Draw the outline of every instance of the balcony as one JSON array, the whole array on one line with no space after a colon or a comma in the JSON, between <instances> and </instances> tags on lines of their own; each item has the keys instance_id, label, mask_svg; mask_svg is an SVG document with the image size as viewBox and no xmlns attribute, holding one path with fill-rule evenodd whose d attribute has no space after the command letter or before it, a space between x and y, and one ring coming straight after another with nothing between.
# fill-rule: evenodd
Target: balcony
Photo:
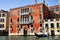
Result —
<instances>
[{"instance_id":1,"label":"balcony","mask_svg":"<svg viewBox=\"0 0 60 40\"><path fill-rule=\"evenodd\" d=\"M29 13L30 12L26 12L24 13L20 13L20 15L28 15Z\"/></svg>"},{"instance_id":2,"label":"balcony","mask_svg":"<svg viewBox=\"0 0 60 40\"><path fill-rule=\"evenodd\" d=\"M20 21L20 24L29 24L31 22L27 21Z\"/></svg>"},{"instance_id":3,"label":"balcony","mask_svg":"<svg viewBox=\"0 0 60 40\"><path fill-rule=\"evenodd\" d=\"M33 23L33 20L28 20L30 21L21 21L18 23L23 24L28 24Z\"/></svg>"},{"instance_id":4,"label":"balcony","mask_svg":"<svg viewBox=\"0 0 60 40\"><path fill-rule=\"evenodd\" d=\"M30 16L29 15L21 17L20 24L28 24L33 23L33 18Z\"/></svg>"}]
</instances>

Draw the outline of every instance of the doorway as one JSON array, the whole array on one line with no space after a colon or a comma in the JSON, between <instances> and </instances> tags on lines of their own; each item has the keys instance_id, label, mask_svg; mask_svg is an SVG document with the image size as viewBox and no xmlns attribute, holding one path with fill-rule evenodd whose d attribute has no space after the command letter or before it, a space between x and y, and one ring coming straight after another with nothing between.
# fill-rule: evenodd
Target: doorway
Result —
<instances>
[{"instance_id":1,"label":"doorway","mask_svg":"<svg viewBox=\"0 0 60 40\"><path fill-rule=\"evenodd\" d=\"M55 36L54 30L51 30L51 36Z\"/></svg>"},{"instance_id":2,"label":"doorway","mask_svg":"<svg viewBox=\"0 0 60 40\"><path fill-rule=\"evenodd\" d=\"M28 29L24 28L24 36L28 35L27 34L27 30Z\"/></svg>"}]
</instances>

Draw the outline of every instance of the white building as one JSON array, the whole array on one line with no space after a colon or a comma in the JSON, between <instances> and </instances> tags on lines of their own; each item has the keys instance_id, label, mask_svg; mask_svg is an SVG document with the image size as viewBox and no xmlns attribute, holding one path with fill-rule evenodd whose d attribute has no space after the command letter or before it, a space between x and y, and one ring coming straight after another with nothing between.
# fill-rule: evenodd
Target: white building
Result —
<instances>
[{"instance_id":1,"label":"white building","mask_svg":"<svg viewBox=\"0 0 60 40\"><path fill-rule=\"evenodd\" d=\"M0 13L0 32L6 30L6 26L8 25L6 25L7 17L7 11L1 10Z\"/></svg>"},{"instance_id":2,"label":"white building","mask_svg":"<svg viewBox=\"0 0 60 40\"><path fill-rule=\"evenodd\" d=\"M60 28L60 19L56 18L58 19L48 19L44 20L44 32L47 33L47 32L51 35L60 35L60 30L59 32Z\"/></svg>"}]
</instances>

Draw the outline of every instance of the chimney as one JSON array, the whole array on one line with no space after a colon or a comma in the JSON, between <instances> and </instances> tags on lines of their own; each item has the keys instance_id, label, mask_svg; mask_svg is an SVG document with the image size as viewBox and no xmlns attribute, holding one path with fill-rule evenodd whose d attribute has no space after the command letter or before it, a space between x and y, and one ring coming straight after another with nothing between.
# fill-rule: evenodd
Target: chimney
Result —
<instances>
[{"instance_id":1,"label":"chimney","mask_svg":"<svg viewBox=\"0 0 60 40\"><path fill-rule=\"evenodd\" d=\"M37 4L37 0L33 0L35 1L35 4Z\"/></svg>"},{"instance_id":2,"label":"chimney","mask_svg":"<svg viewBox=\"0 0 60 40\"><path fill-rule=\"evenodd\" d=\"M58 0L59 4L59 12L60 10L60 0Z\"/></svg>"},{"instance_id":3,"label":"chimney","mask_svg":"<svg viewBox=\"0 0 60 40\"><path fill-rule=\"evenodd\" d=\"M43 0L44 5L45 4L45 0Z\"/></svg>"}]
</instances>

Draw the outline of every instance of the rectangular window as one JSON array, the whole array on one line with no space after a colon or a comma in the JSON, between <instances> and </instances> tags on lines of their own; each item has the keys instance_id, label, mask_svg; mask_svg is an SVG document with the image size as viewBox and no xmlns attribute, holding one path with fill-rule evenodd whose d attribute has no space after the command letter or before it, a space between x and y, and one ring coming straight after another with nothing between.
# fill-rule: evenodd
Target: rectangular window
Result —
<instances>
[{"instance_id":1,"label":"rectangular window","mask_svg":"<svg viewBox=\"0 0 60 40\"><path fill-rule=\"evenodd\" d=\"M0 16L1 18L1 13Z\"/></svg>"},{"instance_id":2,"label":"rectangular window","mask_svg":"<svg viewBox=\"0 0 60 40\"><path fill-rule=\"evenodd\" d=\"M0 22L2 22L2 19L0 19Z\"/></svg>"},{"instance_id":3,"label":"rectangular window","mask_svg":"<svg viewBox=\"0 0 60 40\"><path fill-rule=\"evenodd\" d=\"M23 13L23 9L21 9L21 13Z\"/></svg>"},{"instance_id":4,"label":"rectangular window","mask_svg":"<svg viewBox=\"0 0 60 40\"><path fill-rule=\"evenodd\" d=\"M34 30L34 29L32 26L31 31L32 34Z\"/></svg>"},{"instance_id":5,"label":"rectangular window","mask_svg":"<svg viewBox=\"0 0 60 40\"><path fill-rule=\"evenodd\" d=\"M0 22L2 22L2 19L0 19Z\"/></svg>"},{"instance_id":6,"label":"rectangular window","mask_svg":"<svg viewBox=\"0 0 60 40\"><path fill-rule=\"evenodd\" d=\"M4 24L0 24L0 28L4 28Z\"/></svg>"},{"instance_id":7,"label":"rectangular window","mask_svg":"<svg viewBox=\"0 0 60 40\"><path fill-rule=\"evenodd\" d=\"M31 8L30 7L29 12L33 12L33 8Z\"/></svg>"},{"instance_id":8,"label":"rectangular window","mask_svg":"<svg viewBox=\"0 0 60 40\"><path fill-rule=\"evenodd\" d=\"M21 22L24 24L29 22L29 16L27 15L21 17Z\"/></svg>"},{"instance_id":9,"label":"rectangular window","mask_svg":"<svg viewBox=\"0 0 60 40\"><path fill-rule=\"evenodd\" d=\"M4 19L0 19L0 22L4 22Z\"/></svg>"},{"instance_id":10,"label":"rectangular window","mask_svg":"<svg viewBox=\"0 0 60 40\"><path fill-rule=\"evenodd\" d=\"M59 28L59 23L57 23L57 28Z\"/></svg>"},{"instance_id":11,"label":"rectangular window","mask_svg":"<svg viewBox=\"0 0 60 40\"><path fill-rule=\"evenodd\" d=\"M42 12L42 7L39 7L39 11Z\"/></svg>"},{"instance_id":12,"label":"rectangular window","mask_svg":"<svg viewBox=\"0 0 60 40\"><path fill-rule=\"evenodd\" d=\"M18 10L18 17L20 15L21 11L22 10Z\"/></svg>"},{"instance_id":13,"label":"rectangular window","mask_svg":"<svg viewBox=\"0 0 60 40\"><path fill-rule=\"evenodd\" d=\"M29 12L29 8L23 8L25 9L21 9L21 13L24 13Z\"/></svg>"},{"instance_id":14,"label":"rectangular window","mask_svg":"<svg viewBox=\"0 0 60 40\"><path fill-rule=\"evenodd\" d=\"M42 23L42 19L40 19L40 23Z\"/></svg>"},{"instance_id":15,"label":"rectangular window","mask_svg":"<svg viewBox=\"0 0 60 40\"><path fill-rule=\"evenodd\" d=\"M27 8L25 8L25 12L29 12L29 9Z\"/></svg>"},{"instance_id":16,"label":"rectangular window","mask_svg":"<svg viewBox=\"0 0 60 40\"><path fill-rule=\"evenodd\" d=\"M5 17L5 14L3 12L2 17Z\"/></svg>"},{"instance_id":17,"label":"rectangular window","mask_svg":"<svg viewBox=\"0 0 60 40\"><path fill-rule=\"evenodd\" d=\"M2 22L4 22L4 19L2 19Z\"/></svg>"},{"instance_id":18,"label":"rectangular window","mask_svg":"<svg viewBox=\"0 0 60 40\"><path fill-rule=\"evenodd\" d=\"M10 33L12 33L13 29L11 24L10 27Z\"/></svg>"},{"instance_id":19,"label":"rectangular window","mask_svg":"<svg viewBox=\"0 0 60 40\"><path fill-rule=\"evenodd\" d=\"M18 34L20 30L20 26L18 24L17 29Z\"/></svg>"},{"instance_id":20,"label":"rectangular window","mask_svg":"<svg viewBox=\"0 0 60 40\"><path fill-rule=\"evenodd\" d=\"M42 15L40 13L40 19L42 19Z\"/></svg>"},{"instance_id":21,"label":"rectangular window","mask_svg":"<svg viewBox=\"0 0 60 40\"><path fill-rule=\"evenodd\" d=\"M40 13L40 23L42 23L42 15Z\"/></svg>"}]
</instances>

